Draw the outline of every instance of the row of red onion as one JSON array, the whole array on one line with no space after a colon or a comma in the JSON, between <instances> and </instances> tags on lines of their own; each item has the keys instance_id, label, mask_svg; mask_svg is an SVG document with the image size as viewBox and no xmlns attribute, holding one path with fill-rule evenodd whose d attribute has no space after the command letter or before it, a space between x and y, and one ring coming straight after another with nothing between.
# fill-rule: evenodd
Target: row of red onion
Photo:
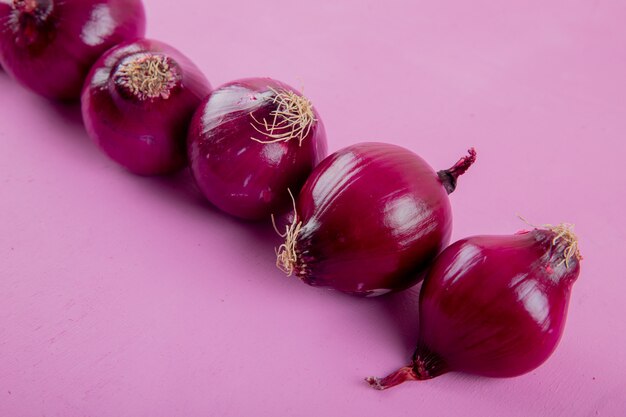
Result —
<instances>
[{"instance_id":1,"label":"row of red onion","mask_svg":"<svg viewBox=\"0 0 626 417\"><path fill-rule=\"evenodd\" d=\"M81 100L82 115L89 136L113 160L138 175L167 175L189 165L199 188L210 202L228 214L247 220L262 220L293 208L292 222L284 226L284 242L276 251L278 268L310 285L330 287L343 292L364 296L374 296L411 287L425 278L420 297L419 345L410 364L383 379L367 378L374 388L385 389L407 380L424 380L454 370L494 377L517 376L536 368L552 354L563 331L571 286L579 274L578 242L569 225L545 226L510 236L473 236L447 247L451 236L452 216L448 194L455 190L458 178L475 162L476 154L473 149L449 169L436 172L421 157L403 147L382 143L363 143L350 146L327 157L326 133L319 113L309 100L291 86L269 78L252 78L230 82L214 90L202 72L181 52L162 42L145 39L145 13L141 0L0 0L0 62L10 76L36 93L55 100Z\"/></svg>"}]
</instances>

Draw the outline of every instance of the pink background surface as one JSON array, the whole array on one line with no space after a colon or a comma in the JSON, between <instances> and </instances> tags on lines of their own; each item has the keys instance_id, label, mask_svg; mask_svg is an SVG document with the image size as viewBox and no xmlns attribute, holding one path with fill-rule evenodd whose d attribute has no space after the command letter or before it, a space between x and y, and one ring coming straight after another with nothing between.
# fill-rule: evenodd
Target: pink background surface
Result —
<instances>
[{"instance_id":1,"label":"pink background surface","mask_svg":"<svg viewBox=\"0 0 626 417\"><path fill-rule=\"evenodd\" d=\"M359 299L309 287L276 271L272 248L277 241L268 227L247 225L222 215L195 197L185 173L171 180L133 177L105 158L87 138L75 107L54 105L20 88L0 73L0 417L55 416L223 416L626 416L626 313L624 268L626 181L623 174L626 120L626 3L620 0L500 1L306 1L181 0L175 1L147 1L149 36L171 43L192 57L215 85L246 76L271 76L304 88L324 118L332 151L357 141L380 140L403 145L421 154L436 168L447 167L474 144L480 157L451 198L455 215L453 240L472 234L509 233L524 228L516 212L537 223L576 222L584 258L582 274L574 287L565 334L554 356L540 369L518 379L496 380L451 373L425 383L408 383L383 393L371 390L361 381L366 375L383 375L408 362L417 332L416 289L381 299Z\"/></svg>"}]
</instances>

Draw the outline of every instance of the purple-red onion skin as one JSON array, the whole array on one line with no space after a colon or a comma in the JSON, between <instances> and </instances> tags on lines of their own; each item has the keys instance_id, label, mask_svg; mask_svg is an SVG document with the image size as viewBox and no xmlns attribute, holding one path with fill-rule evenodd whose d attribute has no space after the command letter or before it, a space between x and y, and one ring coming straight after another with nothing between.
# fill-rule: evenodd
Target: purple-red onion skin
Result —
<instances>
[{"instance_id":1,"label":"purple-red onion skin","mask_svg":"<svg viewBox=\"0 0 626 417\"><path fill-rule=\"evenodd\" d=\"M186 137L189 124L194 112L211 90L210 84L196 66L183 54L169 45L155 40L145 39L122 44L110 50L101 57L91 69L84 87L81 100L83 118L88 134L109 157L132 172L141 175L153 175L168 174L176 171L186 165ZM172 68L176 69L177 80L167 95L155 97L145 97L129 95L121 86L119 80L122 64L146 57L157 57L174 61Z\"/></svg>"},{"instance_id":2,"label":"purple-red onion skin","mask_svg":"<svg viewBox=\"0 0 626 417\"><path fill-rule=\"evenodd\" d=\"M63 100L75 100L79 98L85 77L93 64L105 51L119 43L144 36L146 23L142 0L27 0L21 3L30 3L36 6L37 17L17 9L13 0L1 0L0 5L0 61L6 72L23 85L35 92L48 98Z\"/></svg>"},{"instance_id":3,"label":"purple-red onion skin","mask_svg":"<svg viewBox=\"0 0 626 417\"><path fill-rule=\"evenodd\" d=\"M417 154L398 146L381 143L363 143L350 146L331 155L318 165L305 184L297 200L297 214L302 226L295 243L296 261L293 273L309 285L330 287L349 294L373 296L410 287L420 281L428 265L447 244L451 235L452 215L448 195L435 171Z\"/></svg>"},{"instance_id":4,"label":"purple-red onion skin","mask_svg":"<svg viewBox=\"0 0 626 417\"><path fill-rule=\"evenodd\" d=\"M288 190L296 195L314 168L326 155L327 145L325 129L318 112L312 108L315 119L305 137L300 140L296 137L273 143L261 143L252 139L268 142L273 140L263 133L265 129L254 121L272 120L271 112L277 108L272 99L275 91L289 91L301 96L295 89L281 82L268 78L250 78L231 82L213 91L196 111L188 134L188 152L191 168L198 187L209 201L221 210L236 217L248 220L269 219L271 215L286 211L292 205Z\"/></svg>"},{"instance_id":5,"label":"purple-red onion skin","mask_svg":"<svg viewBox=\"0 0 626 417\"><path fill-rule=\"evenodd\" d=\"M479 236L463 239L448 247L436 260L423 284L420 297L420 346L440 357L446 369L491 377L512 377L532 371L546 361L555 349L563 332L571 287L579 274L580 264L576 256L564 262L563 245L553 243L557 233L550 230L536 229L529 232L508 236Z\"/></svg>"},{"instance_id":6,"label":"purple-red onion skin","mask_svg":"<svg viewBox=\"0 0 626 417\"><path fill-rule=\"evenodd\" d=\"M513 377L527 373L537 368L549 358L556 348L564 329L571 289L580 272L580 256L576 237L568 224L549 226L507 236L475 236L460 240L446 248L437 258L425 278L420 295L420 321L418 345L410 364L383 378L370 377L365 379L375 389L386 389L407 381L431 379L450 371L457 371L489 377Z\"/></svg>"}]
</instances>

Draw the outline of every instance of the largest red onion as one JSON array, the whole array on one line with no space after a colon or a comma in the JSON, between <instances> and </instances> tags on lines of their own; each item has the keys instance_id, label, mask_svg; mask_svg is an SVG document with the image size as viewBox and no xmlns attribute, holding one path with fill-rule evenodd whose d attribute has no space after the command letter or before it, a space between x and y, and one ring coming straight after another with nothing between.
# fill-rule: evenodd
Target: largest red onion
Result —
<instances>
[{"instance_id":1,"label":"largest red onion","mask_svg":"<svg viewBox=\"0 0 626 417\"><path fill-rule=\"evenodd\" d=\"M39 94L53 99L78 99L85 78L91 66L105 51L121 42L144 36L145 30L145 15L142 0L0 0L0 62L8 74L27 87Z\"/></svg>"},{"instance_id":2,"label":"largest red onion","mask_svg":"<svg viewBox=\"0 0 626 417\"><path fill-rule=\"evenodd\" d=\"M372 296L406 288L418 282L428 265L450 240L452 217L448 196L455 189L457 177L464 173L475 160L475 153L472 148L469 156L462 159L450 169L436 172L418 155L402 147L381 143L363 143L348 147L329 156L316 167L299 194L296 206L296 219L286 230L284 244L278 249L278 266L288 274L294 274L309 285L330 287L351 294Z\"/></svg>"},{"instance_id":3,"label":"largest red onion","mask_svg":"<svg viewBox=\"0 0 626 417\"><path fill-rule=\"evenodd\" d=\"M509 236L476 236L463 239L450 246L437 258L424 282L420 296L420 321L418 346L410 364L382 379L368 378L368 382L377 389L385 389L409 380L423 380L433 378L449 371L458 371L490 377L512 377L529 372L547 360L555 349L563 332L571 288L580 271L580 256L576 237L568 224L547 226Z\"/></svg>"}]
</instances>

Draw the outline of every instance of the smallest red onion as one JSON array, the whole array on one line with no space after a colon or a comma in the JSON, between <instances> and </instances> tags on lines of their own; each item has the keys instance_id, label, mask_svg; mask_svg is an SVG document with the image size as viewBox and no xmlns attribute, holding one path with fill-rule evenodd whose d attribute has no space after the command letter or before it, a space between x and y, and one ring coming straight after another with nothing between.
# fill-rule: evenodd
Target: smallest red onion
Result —
<instances>
[{"instance_id":1,"label":"smallest red onion","mask_svg":"<svg viewBox=\"0 0 626 417\"><path fill-rule=\"evenodd\" d=\"M151 175L172 173L186 164L186 133L191 117L203 98L210 92L210 84L195 65L179 51L162 42L144 39L122 44L110 50L99 59L91 70L84 87L81 101L83 117L88 134L109 157L136 174Z\"/></svg>"},{"instance_id":2,"label":"smallest red onion","mask_svg":"<svg viewBox=\"0 0 626 417\"><path fill-rule=\"evenodd\" d=\"M418 345L410 364L382 379L370 377L366 380L375 389L386 389L406 381L431 379L450 371L457 371L490 377L513 377L532 371L548 359L556 348L564 329L571 288L579 274L581 257L577 239L568 223L555 226L550 225L509 236L475 236L460 240L443 251L435 261L423 284L420 296L420 321Z\"/></svg>"}]
</instances>

